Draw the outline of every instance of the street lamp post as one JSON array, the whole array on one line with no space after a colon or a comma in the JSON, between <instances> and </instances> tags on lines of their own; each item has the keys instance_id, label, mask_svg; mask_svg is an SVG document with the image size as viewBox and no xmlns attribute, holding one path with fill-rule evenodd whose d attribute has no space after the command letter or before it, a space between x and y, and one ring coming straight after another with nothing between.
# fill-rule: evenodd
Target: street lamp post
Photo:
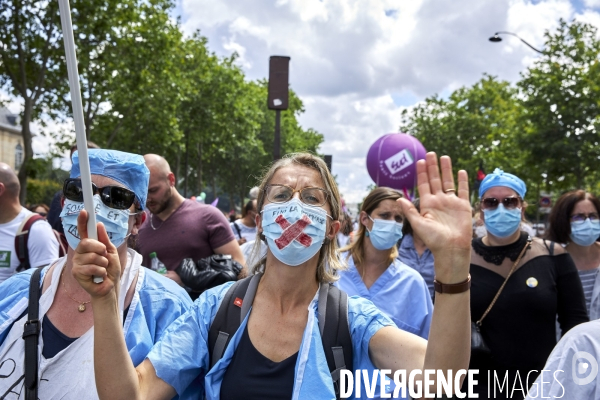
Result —
<instances>
[{"instance_id":1,"label":"street lamp post","mask_svg":"<svg viewBox=\"0 0 600 400\"><path fill-rule=\"evenodd\" d=\"M502 38L498 35L505 34L506 34L514 36L521 40L523 43L533 50L541 54L544 54L544 52L537 49L527 42L522 38L516 34L511 32L501 31L500 32L496 32L493 36L489 38L489 41L494 42L498 42L502 41Z\"/></svg>"}]
</instances>

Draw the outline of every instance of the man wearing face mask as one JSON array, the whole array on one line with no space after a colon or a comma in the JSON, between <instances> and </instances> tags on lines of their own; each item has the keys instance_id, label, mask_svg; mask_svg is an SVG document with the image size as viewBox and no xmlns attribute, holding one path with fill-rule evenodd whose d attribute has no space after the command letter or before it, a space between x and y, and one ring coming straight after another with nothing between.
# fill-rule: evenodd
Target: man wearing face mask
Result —
<instances>
[{"instance_id":1,"label":"man wearing face mask","mask_svg":"<svg viewBox=\"0 0 600 400\"><path fill-rule=\"evenodd\" d=\"M340 278L336 285L350 295L357 295L372 301L379 309L387 314L399 328L427 339L429 334L433 308L432 301L426 283L419 273L397 259L398 253L396 244L402 236L403 216L397 200L402 197L397 191L384 187L375 189L364 199L359 216L360 225L354 242L342 249L341 259L348 262L348 269L340 272Z\"/></svg>"},{"instance_id":2,"label":"man wearing face mask","mask_svg":"<svg viewBox=\"0 0 600 400\"><path fill-rule=\"evenodd\" d=\"M109 258L118 259L123 268L120 272L120 290L117 304L122 328L130 361L135 365L141 363L153 345L171 323L191 307L191 301L185 291L173 282L148 269L141 268L142 256L127 247L126 237L137 232L145 217L142 207L146 199L149 173L141 156L112 150L89 149L89 157L98 235L105 242L99 250ZM64 203L61 214L62 222L69 246L66 256L43 268L40 275L41 294L39 301L38 325L40 354L37 360L37 399L46 400L61 398L66 400L97 399L93 364L94 354L94 312L89 294L78 284L73 275L73 260L81 244L86 244L87 231L78 229L87 218L83 203L78 153L74 153L70 178L64 181L63 190ZM27 314L30 283L34 268L11 277L0 285L0 365L8 366L0 378L0 398L9 393L24 393L24 324L29 318ZM106 274L99 270L97 274L107 280Z\"/></svg>"},{"instance_id":3,"label":"man wearing face mask","mask_svg":"<svg viewBox=\"0 0 600 400\"><path fill-rule=\"evenodd\" d=\"M556 320L558 315L559 328L563 335L574 326L588 320L581 284L573 261L560 245L553 242L531 237L519 229L526 205L524 200L526 193L526 184L515 175L497 169L482 181L479 192L483 220L487 233L483 238L473 239L470 270L473 282L471 290L471 320L476 324L489 351L476 348L472 349L470 368L479 370L478 381L474 391L484 398L492 386L494 373L502 380L507 376L509 384L503 390L497 389L496 398L523 398L543 367L547 358L556 344ZM517 378L522 381L526 392L512 390L512 384ZM492 381L488 383L488 375Z\"/></svg>"}]
</instances>

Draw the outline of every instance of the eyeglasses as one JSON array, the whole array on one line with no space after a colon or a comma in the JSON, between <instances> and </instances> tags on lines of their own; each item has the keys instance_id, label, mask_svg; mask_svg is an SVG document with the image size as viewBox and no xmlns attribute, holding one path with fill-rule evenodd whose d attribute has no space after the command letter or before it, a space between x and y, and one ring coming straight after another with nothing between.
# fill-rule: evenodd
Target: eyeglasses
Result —
<instances>
[{"instance_id":1,"label":"eyeglasses","mask_svg":"<svg viewBox=\"0 0 600 400\"><path fill-rule=\"evenodd\" d=\"M496 198L491 197L485 198L481 200L482 209L494 210L499 206L500 200ZM501 200L504 208L509 209L514 209L519 207L521 199L518 197L507 197Z\"/></svg>"},{"instance_id":2,"label":"eyeglasses","mask_svg":"<svg viewBox=\"0 0 600 400\"><path fill-rule=\"evenodd\" d=\"M47 215L47 213L43 212L38 212L39 215L43 217L46 217Z\"/></svg>"},{"instance_id":3,"label":"eyeglasses","mask_svg":"<svg viewBox=\"0 0 600 400\"><path fill-rule=\"evenodd\" d=\"M135 200L135 193L132 191L123 187L117 186L107 186L99 188L92 182L92 190L94 195L99 194L102 202L109 207L122 210L129 209ZM65 180L63 188L63 193L64 197L72 201L83 202L83 192L80 179L72 179L70 178Z\"/></svg>"},{"instance_id":4,"label":"eyeglasses","mask_svg":"<svg viewBox=\"0 0 600 400\"><path fill-rule=\"evenodd\" d=\"M584 222L588 217L592 222L596 221L599 221L599 214L597 213L583 214L585 213L577 213L579 214L575 214L570 217L571 222Z\"/></svg>"},{"instance_id":5,"label":"eyeglasses","mask_svg":"<svg viewBox=\"0 0 600 400\"><path fill-rule=\"evenodd\" d=\"M308 187L298 190L296 190L286 185L272 184L265 187L265 192L268 200L273 203L283 203L292 199L294 193L299 192L300 194L300 200L304 203L313 206L321 206L325 204L329 195L327 191L323 189L314 187Z\"/></svg>"}]
</instances>

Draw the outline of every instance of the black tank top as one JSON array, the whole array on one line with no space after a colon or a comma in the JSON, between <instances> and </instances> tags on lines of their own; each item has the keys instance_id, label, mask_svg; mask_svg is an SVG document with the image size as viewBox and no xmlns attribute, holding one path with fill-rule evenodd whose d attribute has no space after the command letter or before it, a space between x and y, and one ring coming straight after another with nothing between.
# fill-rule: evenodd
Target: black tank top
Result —
<instances>
[{"instance_id":1,"label":"black tank top","mask_svg":"<svg viewBox=\"0 0 600 400\"><path fill-rule=\"evenodd\" d=\"M71 338L65 335L53 324L46 314L42 321L42 329L43 345L42 354L46 359L50 359L76 341L79 338ZM125 322L130 306L125 309L123 320Z\"/></svg>"},{"instance_id":2,"label":"black tank top","mask_svg":"<svg viewBox=\"0 0 600 400\"><path fill-rule=\"evenodd\" d=\"M249 400L280 399L288 400L292 397L296 363L298 352L280 362L274 362L262 355L254 346L249 337L247 325L239 344L226 371L222 382L220 394L221 400L236 400L240 399Z\"/></svg>"}]
</instances>

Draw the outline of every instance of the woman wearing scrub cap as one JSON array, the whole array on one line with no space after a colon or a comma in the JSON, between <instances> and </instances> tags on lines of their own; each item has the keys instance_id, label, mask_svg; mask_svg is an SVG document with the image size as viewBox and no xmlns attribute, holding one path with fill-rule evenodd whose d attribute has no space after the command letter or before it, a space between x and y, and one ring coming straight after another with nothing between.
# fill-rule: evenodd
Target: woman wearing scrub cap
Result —
<instances>
[{"instance_id":1,"label":"woman wearing scrub cap","mask_svg":"<svg viewBox=\"0 0 600 400\"><path fill-rule=\"evenodd\" d=\"M419 273L398 260L397 242L402 238L403 219L401 207L397 200L402 197L397 191L383 186L371 191L364 200L358 217L360 225L354 242L342 249L341 259L347 262L349 268L340 272L340 279L335 284L351 296L360 296L372 301L376 306L393 320L397 327L426 339L428 338L433 310L433 306L426 283Z\"/></svg>"},{"instance_id":2,"label":"woman wearing scrub cap","mask_svg":"<svg viewBox=\"0 0 600 400\"><path fill-rule=\"evenodd\" d=\"M590 320L600 319L600 277L598 273L600 266L600 224L600 200L592 194L581 190L576 190L564 194L558 199L549 216L549 229L547 233L547 239L561 243L566 244L565 249L571 256L577 268L583 286L587 310Z\"/></svg>"},{"instance_id":3,"label":"woman wearing scrub cap","mask_svg":"<svg viewBox=\"0 0 600 400\"><path fill-rule=\"evenodd\" d=\"M257 228L268 245L266 255L254 266L252 279L258 282L253 302L239 327L229 339L221 358L211 367L208 346L209 328L229 287L229 283L204 292L189 311L172 325L142 364L136 368L128 359L118 315L115 311L121 267L113 246L101 234L98 241L86 239L82 241L74 273L80 283L93 298L94 316L96 346L103 349L95 354L96 380L101 399L170 399L177 394L181 395L191 383L197 380L204 382L204 393L197 393L197 398L218 399L331 399L337 397L321 340L318 319L318 292L335 280L335 272L343 267L338 257L336 238L340 225L340 196L333 177L322 159L313 155L301 153L290 155L274 163L264 177L260 186L257 208ZM421 232L435 256L437 279L441 293L437 298L428 341L396 327L393 322L366 299L351 296L347 301L347 314L353 352L353 363L348 369L365 369L371 376L374 369L404 370L408 374L415 369L457 370L467 368L469 356L469 288L468 265L470 257L471 211L468 199L468 179L465 171L460 171L455 185L449 157L441 157L441 173L435 153L428 153L426 159L417 162L419 192L421 197L421 214L406 199L400 199L403 211L415 230ZM232 299L231 307L249 308L245 298ZM102 284L93 284L93 275L105 277ZM79 231L85 231L85 218L79 217Z\"/></svg>"},{"instance_id":4,"label":"woman wearing scrub cap","mask_svg":"<svg viewBox=\"0 0 600 400\"><path fill-rule=\"evenodd\" d=\"M471 318L478 326L489 352L472 351L470 368L479 370L477 392L482 397L488 396L488 375L491 380L489 387L493 386L495 372L501 381L507 376L510 384L501 391L497 388L496 398L524 398L527 390L535 380L556 343L556 324L557 314L561 335L578 324L588 320L580 281L571 257L556 243L532 237L519 229L526 205L525 201L526 187L524 182L515 175L497 169L482 181L479 192L483 220L487 233L483 238L473 239L471 257L471 275L473 280L471 302ZM514 380L522 380L525 391L512 392Z\"/></svg>"},{"instance_id":5,"label":"woman wearing scrub cap","mask_svg":"<svg viewBox=\"0 0 600 400\"><path fill-rule=\"evenodd\" d=\"M173 282L141 266L141 255L128 248L126 238L131 234L136 234L145 217L141 207L146 201L149 173L142 156L111 150L89 149L89 158L99 239L111 244L112 254L123 268L119 275L120 290L115 299L114 308L127 362L135 366L142 362L153 345L171 323L191 307L191 301L185 291ZM61 399L70 400L97 399L93 361L96 354L104 349L94 348L94 318L98 310L88 294L73 277L73 261L77 254L81 257L80 234L77 228L77 218L83 207L78 153L74 153L70 178L64 181L62 222L69 246L66 256L41 269L41 294L39 302L39 349L37 373L37 396L40 400ZM10 277L0 285L0 361L3 367L0 377L0 398L15 399L24 394L24 353L23 326L28 317L27 313L30 281L33 269ZM96 257L89 257L86 262L97 262Z\"/></svg>"}]
</instances>

